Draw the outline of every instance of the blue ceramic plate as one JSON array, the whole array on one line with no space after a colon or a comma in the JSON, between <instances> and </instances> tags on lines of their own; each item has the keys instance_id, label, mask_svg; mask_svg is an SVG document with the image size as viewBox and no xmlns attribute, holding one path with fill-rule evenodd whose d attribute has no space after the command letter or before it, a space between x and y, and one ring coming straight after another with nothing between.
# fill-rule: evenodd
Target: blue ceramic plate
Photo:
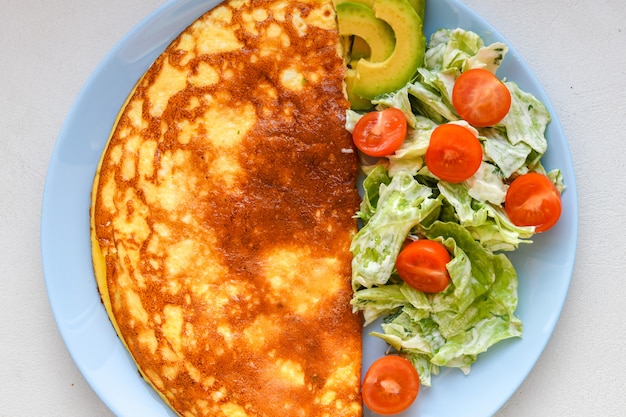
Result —
<instances>
[{"instance_id":1,"label":"blue ceramic plate","mask_svg":"<svg viewBox=\"0 0 626 417\"><path fill-rule=\"evenodd\" d=\"M94 390L113 412L120 417L150 416L155 417L176 416L139 376L134 364L116 335L101 304L92 270L89 231L90 191L97 164L116 116L132 87L153 61L179 33L204 12L214 6L218 1L179 0L169 2L151 14L121 40L96 69L77 98L59 135L50 163L43 200L41 228L41 243L45 280L52 309L62 336L76 364ZM533 367L548 341L561 312L571 279L577 239L578 208L573 168L565 137L553 109L540 84L510 44L510 50L498 74L516 82L524 89L532 93L545 103L553 118L547 133L549 148L543 160L547 169L561 168L568 188L563 196L563 214L557 226L548 233L537 236L533 245L525 245L511 256L519 275L519 305L517 313L524 324L524 338L504 341L480 356L467 377L455 369L444 370L433 381L433 387L423 387L415 404L402 415L415 417L476 416L491 416L508 400ZM483 36L486 42L505 41L498 32L473 11L455 0L430 1L425 20L426 35L441 27L473 30ZM364 369L385 350L380 340L364 335Z\"/></svg>"}]
</instances>

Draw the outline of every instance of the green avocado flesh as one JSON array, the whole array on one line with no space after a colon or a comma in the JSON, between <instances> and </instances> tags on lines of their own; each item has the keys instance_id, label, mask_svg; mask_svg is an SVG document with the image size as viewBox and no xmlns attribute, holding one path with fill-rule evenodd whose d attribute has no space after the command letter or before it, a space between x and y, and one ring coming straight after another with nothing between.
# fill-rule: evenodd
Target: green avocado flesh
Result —
<instances>
[{"instance_id":1,"label":"green avocado flesh","mask_svg":"<svg viewBox=\"0 0 626 417\"><path fill-rule=\"evenodd\" d=\"M391 55L395 47L395 39L394 32L390 26L384 21L376 18L371 7L357 2L341 2L336 7L339 31L340 36L357 36L352 46L352 59L369 55L369 59L374 62L382 61ZM365 46L360 43L359 38L363 40L369 47L369 51L365 51Z\"/></svg>"},{"instance_id":2,"label":"green avocado flesh","mask_svg":"<svg viewBox=\"0 0 626 417\"><path fill-rule=\"evenodd\" d=\"M336 4L340 36L356 35L364 39L370 47L371 51L369 59L360 58L354 66L354 78L351 82L351 90L348 94L370 100L381 94L392 92L404 87L414 76L418 67L423 64L425 44L422 19L408 0L375 0L371 9L363 4L350 1ZM378 22L384 21L391 30L391 34ZM389 48L392 41L394 46L390 53Z\"/></svg>"}]
</instances>

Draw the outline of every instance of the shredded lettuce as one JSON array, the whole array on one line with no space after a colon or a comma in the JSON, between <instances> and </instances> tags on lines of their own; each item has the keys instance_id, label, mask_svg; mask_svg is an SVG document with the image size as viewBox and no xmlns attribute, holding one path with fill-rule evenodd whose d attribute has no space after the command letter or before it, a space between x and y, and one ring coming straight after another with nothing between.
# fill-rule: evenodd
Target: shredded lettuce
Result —
<instances>
[{"instance_id":1,"label":"shredded lettuce","mask_svg":"<svg viewBox=\"0 0 626 417\"><path fill-rule=\"evenodd\" d=\"M511 109L501 123L505 127L509 141L513 144L525 143L538 153L543 154L547 148L547 142L544 135L547 125L550 121L550 117L544 105L532 95L522 91L514 82L507 82L506 85L511 93L512 99Z\"/></svg>"},{"instance_id":2,"label":"shredded lettuce","mask_svg":"<svg viewBox=\"0 0 626 417\"><path fill-rule=\"evenodd\" d=\"M368 218L366 225L359 231L352 241L351 250L353 255L352 268L352 279L354 288L363 287L369 288L375 285L382 285L386 283L395 267L395 260L406 237L413 227L424 221L433 215L436 217L441 202L439 198L433 198L432 190L416 181L413 176L405 172L400 172L392 178L389 184L381 183L379 187L377 207L373 214L362 219ZM371 201L364 205L363 213L371 213ZM385 168L380 167L372 172L376 175L376 171Z\"/></svg>"},{"instance_id":3,"label":"shredded lettuce","mask_svg":"<svg viewBox=\"0 0 626 417\"><path fill-rule=\"evenodd\" d=\"M545 172L561 193L565 188L561 172L557 170L546 172L540 161L547 148L545 133L550 117L544 105L532 95L523 91L512 81L504 81L512 96L512 106L508 115L496 126L474 130L483 148L483 161L478 171L467 181L452 184L435 178L425 165L424 158L432 132L439 124L451 122L468 125L460 120L451 103L452 88L457 77L469 68L483 68L496 73L508 50L503 43L485 44L476 33L460 29L439 29L431 37L426 50L424 67L419 69L416 78L398 91L380 96L373 100L378 110L390 107L400 108L407 117L408 133L405 142L394 154L382 159L364 161L361 165L367 175L363 182L363 201L356 215L362 226L352 241L352 283L354 294L351 302L354 310L362 312L366 326L382 319L381 331L370 331L371 335L383 339L394 349L406 355L418 370L422 384L431 385L432 376L439 374L441 366L457 368L467 374L479 355L500 341L522 336L522 323L515 315L517 304L517 274L506 253L532 241L534 227L519 227L510 222L503 207L508 185L513 178L530 171ZM395 260L406 238L435 240L442 243L452 256L447 268L451 282L443 292L427 295L405 284L395 271ZM346 126L350 132L362 114L348 111Z\"/></svg>"}]
</instances>

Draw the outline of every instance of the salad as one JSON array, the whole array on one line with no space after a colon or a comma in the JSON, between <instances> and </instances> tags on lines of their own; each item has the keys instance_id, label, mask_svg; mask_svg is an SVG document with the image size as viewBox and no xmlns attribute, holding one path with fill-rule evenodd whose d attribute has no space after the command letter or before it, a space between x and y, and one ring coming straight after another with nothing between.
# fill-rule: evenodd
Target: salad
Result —
<instances>
[{"instance_id":1,"label":"salad","mask_svg":"<svg viewBox=\"0 0 626 417\"><path fill-rule=\"evenodd\" d=\"M506 253L531 243L533 235L550 229L558 220L561 210L560 196L565 188L560 170L546 171L540 160L547 149L545 134L551 116L542 103L511 80L501 80L495 75L508 50L505 44L498 42L487 45L478 34L459 28L436 30L424 46L424 59L415 76L400 89L371 98L371 110L348 110L346 127L352 133L361 157L363 199L357 216L361 226L352 243L353 263L353 308L363 314L366 326L381 322L381 331L369 332L388 343L390 357L401 357L406 361L381 367L375 362L366 374L363 389L364 400L371 409L382 414L395 414L411 404L421 385L430 386L442 367L457 368L467 375L479 355L500 341L522 336L523 323L514 315L517 307L517 274ZM397 409L389 406L389 394L368 386L370 372L380 379L396 372L399 384L419 378L418 384L410 383L409 403ZM407 362L418 372L415 376L405 369Z\"/></svg>"}]
</instances>

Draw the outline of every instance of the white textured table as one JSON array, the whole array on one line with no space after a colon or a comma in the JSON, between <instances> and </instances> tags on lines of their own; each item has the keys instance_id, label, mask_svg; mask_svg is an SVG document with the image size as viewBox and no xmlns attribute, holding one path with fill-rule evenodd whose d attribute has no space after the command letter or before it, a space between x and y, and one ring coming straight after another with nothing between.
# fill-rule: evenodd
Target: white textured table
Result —
<instances>
[{"instance_id":1,"label":"white textured table","mask_svg":"<svg viewBox=\"0 0 626 417\"><path fill-rule=\"evenodd\" d=\"M626 256L626 182L623 178L626 156L626 3L622 0L588 0L566 1L466 0L467 4L488 20L515 48L531 67L553 103L567 136L576 172L580 206L579 243L574 274L565 307L547 348L525 382L498 413L497 417L542 416L622 416L626 410L626 319ZM55 140L70 107L83 84L106 53L141 19L165 2L161 0L96 0L20 1L2 0L0 19L0 277L2 284L0 292L0 417L70 417L113 416L82 377L68 353L51 314L42 273L39 238L40 212L46 171Z\"/></svg>"}]
</instances>

